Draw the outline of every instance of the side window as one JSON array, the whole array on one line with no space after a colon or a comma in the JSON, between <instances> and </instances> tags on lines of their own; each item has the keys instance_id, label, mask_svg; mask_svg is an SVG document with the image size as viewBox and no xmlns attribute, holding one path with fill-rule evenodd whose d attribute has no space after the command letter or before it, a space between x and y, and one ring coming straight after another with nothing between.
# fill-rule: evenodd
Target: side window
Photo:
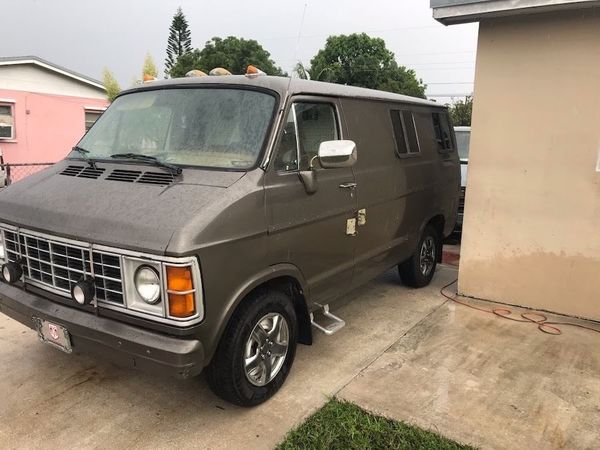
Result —
<instances>
[{"instance_id":1,"label":"side window","mask_svg":"<svg viewBox=\"0 0 600 450\"><path fill-rule=\"evenodd\" d=\"M283 126L283 134L276 151L275 169L278 171L294 171L298 170L298 150L296 136L296 127L294 109L291 108L287 117L286 121Z\"/></svg>"},{"instance_id":2,"label":"side window","mask_svg":"<svg viewBox=\"0 0 600 450\"><path fill-rule=\"evenodd\" d=\"M398 155L414 154L420 152L420 145L414 116L411 111L399 110L390 110L390 112L396 145Z\"/></svg>"},{"instance_id":3,"label":"side window","mask_svg":"<svg viewBox=\"0 0 600 450\"><path fill-rule=\"evenodd\" d=\"M438 151L452 151L454 148L448 117L446 114L432 113L433 124L434 128L435 137L438 147Z\"/></svg>"},{"instance_id":4,"label":"side window","mask_svg":"<svg viewBox=\"0 0 600 450\"><path fill-rule=\"evenodd\" d=\"M390 110L390 114L392 122L393 129L396 145L398 155L407 154L408 152L407 143L401 116L401 111L397 110Z\"/></svg>"},{"instance_id":5,"label":"side window","mask_svg":"<svg viewBox=\"0 0 600 450\"><path fill-rule=\"evenodd\" d=\"M326 103L295 103L291 108L284 126L283 135L277 150L275 164L276 170L283 171L305 170L309 168L311 160L317 155L321 142L339 139L339 135L334 105Z\"/></svg>"},{"instance_id":6,"label":"side window","mask_svg":"<svg viewBox=\"0 0 600 450\"><path fill-rule=\"evenodd\" d=\"M8 103L0 104L0 139L15 139L14 118L14 114L13 105Z\"/></svg>"},{"instance_id":7,"label":"side window","mask_svg":"<svg viewBox=\"0 0 600 450\"><path fill-rule=\"evenodd\" d=\"M420 153L420 145L417 131L415 118L413 113L409 111L403 111L402 114L407 137L408 149L408 153Z\"/></svg>"}]
</instances>

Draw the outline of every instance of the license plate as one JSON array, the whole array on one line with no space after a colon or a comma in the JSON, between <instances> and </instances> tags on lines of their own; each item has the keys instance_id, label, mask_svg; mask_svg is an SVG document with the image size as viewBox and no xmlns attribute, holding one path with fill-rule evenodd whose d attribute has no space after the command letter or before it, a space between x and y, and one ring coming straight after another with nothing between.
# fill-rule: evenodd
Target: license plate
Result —
<instances>
[{"instance_id":1,"label":"license plate","mask_svg":"<svg viewBox=\"0 0 600 450\"><path fill-rule=\"evenodd\" d=\"M72 348L70 336L68 330L60 325L54 324L45 320L37 318L33 318L34 322L36 325L39 337L41 341L54 347L64 352L68 353L72 353Z\"/></svg>"}]
</instances>

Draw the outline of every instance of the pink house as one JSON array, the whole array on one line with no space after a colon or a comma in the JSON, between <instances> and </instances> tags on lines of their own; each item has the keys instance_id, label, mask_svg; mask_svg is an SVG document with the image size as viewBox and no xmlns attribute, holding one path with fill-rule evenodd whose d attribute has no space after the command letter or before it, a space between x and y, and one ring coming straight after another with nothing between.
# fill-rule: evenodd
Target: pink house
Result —
<instances>
[{"instance_id":1,"label":"pink house","mask_svg":"<svg viewBox=\"0 0 600 450\"><path fill-rule=\"evenodd\" d=\"M72 147L108 106L105 89L102 83L80 74L32 56L0 59L0 152L6 164L55 162L65 157Z\"/></svg>"}]
</instances>

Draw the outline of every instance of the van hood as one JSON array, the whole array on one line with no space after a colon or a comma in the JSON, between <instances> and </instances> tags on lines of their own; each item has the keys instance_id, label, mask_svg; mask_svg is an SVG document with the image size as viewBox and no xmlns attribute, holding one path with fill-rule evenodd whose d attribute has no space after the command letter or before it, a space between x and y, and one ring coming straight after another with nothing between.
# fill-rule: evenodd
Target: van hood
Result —
<instances>
[{"instance_id":1,"label":"van hood","mask_svg":"<svg viewBox=\"0 0 600 450\"><path fill-rule=\"evenodd\" d=\"M237 172L185 169L181 178L168 186L108 180L107 178L115 169L145 171L159 173L165 170L153 166L106 163L97 163L98 168L105 169L102 175L94 179L61 174L70 165L87 166L79 161L63 161L0 191L0 222L54 235L88 242L144 252L164 254L172 236L196 215L199 211L220 198L226 190L244 176L246 172Z\"/></svg>"}]
</instances>

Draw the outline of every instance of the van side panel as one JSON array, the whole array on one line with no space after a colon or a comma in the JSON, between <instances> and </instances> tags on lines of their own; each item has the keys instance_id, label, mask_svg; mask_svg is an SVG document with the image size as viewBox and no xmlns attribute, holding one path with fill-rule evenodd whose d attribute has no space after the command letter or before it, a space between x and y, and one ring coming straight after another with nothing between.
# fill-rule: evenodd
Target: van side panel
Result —
<instances>
[{"instance_id":1,"label":"van side panel","mask_svg":"<svg viewBox=\"0 0 600 450\"><path fill-rule=\"evenodd\" d=\"M363 284L393 266L409 258L416 248L422 229L431 218L440 214L450 221L454 191L449 196L447 191L452 178L451 169L444 170L443 159L437 150L431 116L432 108L407 104L355 99L341 99L342 106L349 133L348 138L357 142L358 160L353 168L357 184L358 209L366 209L366 224L357 228L355 261L356 265L352 286ZM398 156L390 114L391 109L411 111L414 115L419 142L420 153Z\"/></svg>"}]
</instances>

